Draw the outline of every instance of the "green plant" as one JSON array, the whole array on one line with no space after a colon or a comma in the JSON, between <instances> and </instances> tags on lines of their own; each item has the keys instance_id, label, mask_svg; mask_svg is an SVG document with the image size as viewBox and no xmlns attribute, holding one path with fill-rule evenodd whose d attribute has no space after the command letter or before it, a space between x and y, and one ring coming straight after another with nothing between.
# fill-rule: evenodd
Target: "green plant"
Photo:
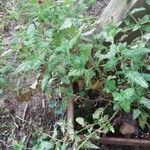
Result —
<instances>
[{"instance_id":1,"label":"green plant","mask_svg":"<svg viewBox=\"0 0 150 150\"><path fill-rule=\"evenodd\" d=\"M81 13L88 7L82 0L75 3L71 0L59 1L50 1L46 0L40 4L35 0L29 1L23 0L22 3L17 3L16 7L12 10L8 4L6 9L9 18L16 20L17 26L14 32L12 32L14 38L11 42L11 46L12 50L2 53L2 58L6 60L8 55L15 54L16 58L13 63L18 64L12 69L13 75L17 78L23 74L30 73L37 73L36 81L33 82L32 87L36 88L37 84L40 84L42 92L46 95L48 100L50 101L49 106L54 109L56 113L61 114L62 109L66 109L68 103L75 98L80 99L86 99L86 94L90 88L91 89L95 80L99 80L104 85L103 90L97 92L111 95L114 112L113 118L118 111L124 111L128 113L133 111L133 118L138 119L143 129L149 117L148 112L150 108L148 90L150 78L148 72L150 67L149 63L150 43L149 45L150 36L148 32L149 30L150 17L148 14L137 20L134 16L134 14L140 11L145 11L145 8L136 9L130 12L124 20L123 19L124 26L116 25L113 22L103 27L102 31L89 38L84 36L84 33L92 23L91 19ZM113 117L109 118L106 111L104 113L104 108L99 108L93 115L94 124L87 123L83 117L76 118L76 120L87 132L84 141L80 143L80 138L76 132L74 145L78 150L82 147L95 148L99 148L90 142L90 139L100 137L101 133L105 133L109 131L113 131L113 127L110 122ZM69 139L64 138L58 141L55 129L54 130L54 136L50 137L52 140L47 139L48 136L40 137L37 142L33 147L33 149L50 149L56 146L58 150L64 141L68 144L62 146L67 147L70 143ZM62 99L61 107L58 111L55 102L51 101L53 93L57 93ZM72 84L80 81L83 82L82 96L79 91L75 94ZM128 36L135 31L137 31L141 34L133 40L125 42L124 37ZM57 85L55 90L53 90L51 84L57 80ZM0 89L4 84L4 80L0 78ZM118 39L119 33L121 33L122 37ZM4 72L3 75L8 73L1 68Z\"/></svg>"}]
</instances>

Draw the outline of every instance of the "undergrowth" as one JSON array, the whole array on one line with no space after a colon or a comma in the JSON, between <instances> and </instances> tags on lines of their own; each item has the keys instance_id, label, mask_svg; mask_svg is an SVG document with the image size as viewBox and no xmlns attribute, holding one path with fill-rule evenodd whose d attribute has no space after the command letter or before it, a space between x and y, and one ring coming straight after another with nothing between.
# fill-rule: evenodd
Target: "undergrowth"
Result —
<instances>
[{"instance_id":1,"label":"undergrowth","mask_svg":"<svg viewBox=\"0 0 150 150\"><path fill-rule=\"evenodd\" d=\"M10 72L16 79L25 74L37 74L36 79L33 83L30 88L36 89L39 85L42 91L46 96L52 109L55 101L52 101L52 95L57 94L61 99L61 108L58 113L67 108L67 104L74 99L77 101L81 99L86 101L87 97L87 92L92 89L109 96L110 103L97 109L93 115L93 123L89 124L84 118L80 117L76 118L76 122L82 127L82 131L75 131L69 140L65 132L66 128L66 123L60 125L64 136L61 140L57 135L57 127L54 131L52 135L43 134L34 144L32 150L53 149L67 149L68 146L72 146L77 150L82 147L98 149L98 147L90 142L90 138L100 138L102 133L115 132L112 124L112 120L119 111L129 112L133 113L133 119L138 121L141 128L144 128L149 118L150 103L149 96L149 85L150 77L149 73L150 67L149 57L150 47L149 41L150 37L149 29L150 15L147 14L140 18L136 19L134 15L138 12L146 12L146 8L141 8L135 9L128 13L125 19L117 25L111 22L107 25L99 32L87 38L84 34L94 25L93 18L86 16L86 10L92 1L82 1L73 2L72 0L58 1L39 1L31 0L33 1L22 0L22 2L8 3L5 8L6 15L4 20L15 20L16 25L11 32L13 38L10 43L11 48L4 51L5 46L2 40L1 43L0 78L0 95L5 89L10 84L6 76ZM18 143L15 141L13 146L15 150L19 150L23 149L24 139ZM83 140L78 134L85 129L87 132ZM16 57L11 64L7 65L7 61L12 55ZM79 90L75 93L73 86L74 82L79 85ZM140 33L133 39L129 36L134 33ZM57 82L56 90L52 90L51 86ZM110 108L111 112L107 113L106 108Z\"/></svg>"}]
</instances>

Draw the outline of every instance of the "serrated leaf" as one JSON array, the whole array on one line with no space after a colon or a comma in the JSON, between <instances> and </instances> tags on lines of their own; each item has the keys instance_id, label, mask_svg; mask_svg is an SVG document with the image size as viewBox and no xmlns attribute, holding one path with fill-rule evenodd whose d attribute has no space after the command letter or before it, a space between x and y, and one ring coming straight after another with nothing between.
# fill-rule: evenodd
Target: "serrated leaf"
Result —
<instances>
[{"instance_id":1,"label":"serrated leaf","mask_svg":"<svg viewBox=\"0 0 150 150\"><path fill-rule=\"evenodd\" d=\"M148 88L148 84L141 74L139 72L135 71L128 71L130 72L126 73L126 76L130 82L133 82L143 87L144 88Z\"/></svg>"},{"instance_id":2,"label":"serrated leaf","mask_svg":"<svg viewBox=\"0 0 150 150\"><path fill-rule=\"evenodd\" d=\"M144 112L142 112L139 118L139 124L142 129L144 129L145 126L147 122L147 118L150 116L146 113Z\"/></svg>"},{"instance_id":3,"label":"serrated leaf","mask_svg":"<svg viewBox=\"0 0 150 150\"><path fill-rule=\"evenodd\" d=\"M133 99L134 95L134 89L130 88L129 88L125 90L121 90L119 94L119 92L113 92L113 96L115 103L114 108L116 109L120 109L121 108L126 112L130 112L131 103L135 100Z\"/></svg>"},{"instance_id":4,"label":"serrated leaf","mask_svg":"<svg viewBox=\"0 0 150 150\"><path fill-rule=\"evenodd\" d=\"M31 37L34 36L35 32L35 28L34 24L30 24L27 30L27 34Z\"/></svg>"},{"instance_id":5,"label":"serrated leaf","mask_svg":"<svg viewBox=\"0 0 150 150\"><path fill-rule=\"evenodd\" d=\"M68 19L65 19L64 23L61 25L60 30L67 29L65 28L70 28L72 26L72 22L71 18L66 18Z\"/></svg>"},{"instance_id":6,"label":"serrated leaf","mask_svg":"<svg viewBox=\"0 0 150 150\"><path fill-rule=\"evenodd\" d=\"M93 116L93 119L99 119L100 117L100 115L102 115L104 111L104 108L101 107L99 108L94 112L92 116Z\"/></svg>"},{"instance_id":7,"label":"serrated leaf","mask_svg":"<svg viewBox=\"0 0 150 150\"><path fill-rule=\"evenodd\" d=\"M111 93L111 92L115 91L116 87L116 83L115 80L107 80L105 83L105 88L104 88L107 93Z\"/></svg>"},{"instance_id":8,"label":"serrated leaf","mask_svg":"<svg viewBox=\"0 0 150 150\"><path fill-rule=\"evenodd\" d=\"M39 147L39 150L51 150L53 148L53 144L47 141L45 141L44 140L40 143Z\"/></svg>"},{"instance_id":9,"label":"serrated leaf","mask_svg":"<svg viewBox=\"0 0 150 150\"><path fill-rule=\"evenodd\" d=\"M94 144L89 141L87 141L84 146L85 147L89 149L99 149L99 147L98 146Z\"/></svg>"},{"instance_id":10,"label":"serrated leaf","mask_svg":"<svg viewBox=\"0 0 150 150\"><path fill-rule=\"evenodd\" d=\"M117 50L117 49L116 45L111 45L110 47L110 51L105 54L100 54L102 53L98 52L95 54L95 57L98 57L100 61L105 59L109 59L115 57Z\"/></svg>"},{"instance_id":11,"label":"serrated leaf","mask_svg":"<svg viewBox=\"0 0 150 150\"><path fill-rule=\"evenodd\" d=\"M123 91L121 91L122 96L126 99L130 100L134 95L135 91L133 88L128 88Z\"/></svg>"},{"instance_id":12,"label":"serrated leaf","mask_svg":"<svg viewBox=\"0 0 150 150\"><path fill-rule=\"evenodd\" d=\"M136 57L140 57L145 55L149 53L150 53L150 49L146 48L142 48L144 47L140 48L136 48L131 50L125 51L127 50L123 51L123 53L124 55L130 58L134 58L133 59Z\"/></svg>"},{"instance_id":13,"label":"serrated leaf","mask_svg":"<svg viewBox=\"0 0 150 150\"><path fill-rule=\"evenodd\" d=\"M140 101L140 103L150 110L150 99L146 98L147 97L142 97Z\"/></svg>"},{"instance_id":14,"label":"serrated leaf","mask_svg":"<svg viewBox=\"0 0 150 150\"><path fill-rule=\"evenodd\" d=\"M84 118L80 117L78 117L77 119L76 117L76 122L83 127L85 126Z\"/></svg>"},{"instance_id":15,"label":"serrated leaf","mask_svg":"<svg viewBox=\"0 0 150 150\"><path fill-rule=\"evenodd\" d=\"M130 112L131 102L128 101L130 100L126 100L126 101L121 102L121 104L120 104L124 111L128 113Z\"/></svg>"},{"instance_id":16,"label":"serrated leaf","mask_svg":"<svg viewBox=\"0 0 150 150\"><path fill-rule=\"evenodd\" d=\"M48 84L50 79L50 74L48 72L44 74L41 85L42 90L44 93L47 89Z\"/></svg>"},{"instance_id":17,"label":"serrated leaf","mask_svg":"<svg viewBox=\"0 0 150 150\"><path fill-rule=\"evenodd\" d=\"M115 57L111 58L110 58L106 64L104 64L104 69L107 70L112 70L117 64L118 59Z\"/></svg>"},{"instance_id":18,"label":"serrated leaf","mask_svg":"<svg viewBox=\"0 0 150 150\"><path fill-rule=\"evenodd\" d=\"M45 55L40 55L40 60L38 56L32 55L30 58L20 64L16 70L15 73L19 73L27 71L34 69L40 68L38 67L42 64L42 60L43 60Z\"/></svg>"},{"instance_id":19,"label":"serrated leaf","mask_svg":"<svg viewBox=\"0 0 150 150\"><path fill-rule=\"evenodd\" d=\"M137 119L141 113L142 112L138 109L134 109L133 112L133 120Z\"/></svg>"},{"instance_id":20,"label":"serrated leaf","mask_svg":"<svg viewBox=\"0 0 150 150\"><path fill-rule=\"evenodd\" d=\"M82 76L83 75L85 70L83 69L71 69L69 72L68 76L70 77L71 76Z\"/></svg>"}]
</instances>

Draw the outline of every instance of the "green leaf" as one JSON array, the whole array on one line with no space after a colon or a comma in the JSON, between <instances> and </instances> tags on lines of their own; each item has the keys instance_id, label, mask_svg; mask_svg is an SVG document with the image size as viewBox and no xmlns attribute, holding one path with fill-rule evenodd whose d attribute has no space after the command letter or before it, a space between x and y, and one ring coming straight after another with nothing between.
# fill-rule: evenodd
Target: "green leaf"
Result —
<instances>
[{"instance_id":1,"label":"green leaf","mask_svg":"<svg viewBox=\"0 0 150 150\"><path fill-rule=\"evenodd\" d=\"M143 87L144 88L148 88L148 84L141 74L139 72L135 71L130 71L126 73L126 76L131 83L133 83L133 82Z\"/></svg>"},{"instance_id":2,"label":"green leaf","mask_svg":"<svg viewBox=\"0 0 150 150\"><path fill-rule=\"evenodd\" d=\"M72 22L71 18L66 18L63 24L61 25L60 30L67 29L65 28L70 28L72 26Z\"/></svg>"},{"instance_id":3,"label":"green leaf","mask_svg":"<svg viewBox=\"0 0 150 150\"><path fill-rule=\"evenodd\" d=\"M122 91L121 92L122 96L126 99L131 100L135 93L135 90L132 88L128 88Z\"/></svg>"},{"instance_id":4,"label":"green leaf","mask_svg":"<svg viewBox=\"0 0 150 150\"><path fill-rule=\"evenodd\" d=\"M35 28L34 24L30 24L27 30L27 34L31 37L33 37L35 33Z\"/></svg>"},{"instance_id":5,"label":"green leaf","mask_svg":"<svg viewBox=\"0 0 150 150\"><path fill-rule=\"evenodd\" d=\"M53 148L53 144L47 141L42 141L39 146L39 150L51 150Z\"/></svg>"},{"instance_id":6,"label":"green leaf","mask_svg":"<svg viewBox=\"0 0 150 150\"><path fill-rule=\"evenodd\" d=\"M143 37L144 39L149 40L150 38L150 33L146 33Z\"/></svg>"},{"instance_id":7,"label":"green leaf","mask_svg":"<svg viewBox=\"0 0 150 150\"><path fill-rule=\"evenodd\" d=\"M99 119L102 114L103 116L104 108L101 107L99 108L94 112L92 116L93 116L93 119Z\"/></svg>"},{"instance_id":8,"label":"green leaf","mask_svg":"<svg viewBox=\"0 0 150 150\"><path fill-rule=\"evenodd\" d=\"M146 0L146 2L149 6L150 5L150 1L148 0Z\"/></svg>"},{"instance_id":9,"label":"green leaf","mask_svg":"<svg viewBox=\"0 0 150 150\"><path fill-rule=\"evenodd\" d=\"M55 108L57 106L57 102L54 100L50 100L48 106L51 108Z\"/></svg>"},{"instance_id":10,"label":"green leaf","mask_svg":"<svg viewBox=\"0 0 150 150\"><path fill-rule=\"evenodd\" d=\"M0 76L0 89L5 87L7 83L6 79Z\"/></svg>"},{"instance_id":11,"label":"green leaf","mask_svg":"<svg viewBox=\"0 0 150 150\"><path fill-rule=\"evenodd\" d=\"M117 64L118 59L115 57L111 58L110 58L106 64L104 64L104 69L107 70L112 70Z\"/></svg>"},{"instance_id":12,"label":"green leaf","mask_svg":"<svg viewBox=\"0 0 150 150\"><path fill-rule=\"evenodd\" d=\"M146 98L147 97L142 97L140 101L140 104L144 105L144 106L150 110L150 99Z\"/></svg>"},{"instance_id":13,"label":"green leaf","mask_svg":"<svg viewBox=\"0 0 150 150\"><path fill-rule=\"evenodd\" d=\"M139 7L141 8L136 8L131 11L130 14L132 14L142 11L147 10L143 7Z\"/></svg>"},{"instance_id":14,"label":"green leaf","mask_svg":"<svg viewBox=\"0 0 150 150\"><path fill-rule=\"evenodd\" d=\"M41 85L42 90L44 93L47 89L48 83L50 79L50 75L49 72L46 72L43 77Z\"/></svg>"},{"instance_id":15,"label":"green leaf","mask_svg":"<svg viewBox=\"0 0 150 150\"><path fill-rule=\"evenodd\" d=\"M107 93L110 93L116 90L116 84L115 80L106 80L105 84L105 88L104 88Z\"/></svg>"},{"instance_id":16,"label":"green leaf","mask_svg":"<svg viewBox=\"0 0 150 150\"><path fill-rule=\"evenodd\" d=\"M128 101L130 100L125 100L127 101L124 101L120 104L124 111L128 113L130 112L131 104L132 103Z\"/></svg>"},{"instance_id":17,"label":"green leaf","mask_svg":"<svg viewBox=\"0 0 150 150\"><path fill-rule=\"evenodd\" d=\"M101 149L96 145L94 144L89 141L87 141L84 146L85 147L89 149Z\"/></svg>"},{"instance_id":18,"label":"green leaf","mask_svg":"<svg viewBox=\"0 0 150 150\"><path fill-rule=\"evenodd\" d=\"M76 122L83 127L85 126L84 118L80 117L78 117L77 119L76 117Z\"/></svg>"},{"instance_id":19,"label":"green leaf","mask_svg":"<svg viewBox=\"0 0 150 150\"><path fill-rule=\"evenodd\" d=\"M113 96L115 103L114 108L116 109L120 109L121 107L124 111L129 112L130 110L131 103L135 100L133 99L134 97L135 92L134 89L130 88L129 88L125 90L121 90L119 94L119 92L113 92Z\"/></svg>"},{"instance_id":20,"label":"green leaf","mask_svg":"<svg viewBox=\"0 0 150 150\"><path fill-rule=\"evenodd\" d=\"M42 63L43 58L44 60L45 54L40 54L42 55L38 56L33 55L26 60L21 63L16 70L15 73L19 73L28 71L34 69L35 69L35 70L39 68L39 67Z\"/></svg>"},{"instance_id":21,"label":"green leaf","mask_svg":"<svg viewBox=\"0 0 150 150\"><path fill-rule=\"evenodd\" d=\"M135 57L141 57L149 53L150 53L150 49L142 47L143 48L137 48L130 50L125 50L124 49L123 54L127 57L135 59Z\"/></svg>"},{"instance_id":22,"label":"green leaf","mask_svg":"<svg viewBox=\"0 0 150 150\"><path fill-rule=\"evenodd\" d=\"M146 73L140 73L144 78L145 80L150 82L150 74Z\"/></svg>"},{"instance_id":23,"label":"green leaf","mask_svg":"<svg viewBox=\"0 0 150 150\"><path fill-rule=\"evenodd\" d=\"M24 145L21 143L19 142L18 144L18 141L14 140L12 144L13 150L23 150Z\"/></svg>"},{"instance_id":24,"label":"green leaf","mask_svg":"<svg viewBox=\"0 0 150 150\"><path fill-rule=\"evenodd\" d=\"M102 53L98 52L95 54L96 55L94 56L99 58L99 61L106 59L109 59L115 57L117 50L116 44L115 46L114 44L110 46L110 51L105 54L100 54Z\"/></svg>"},{"instance_id":25,"label":"green leaf","mask_svg":"<svg viewBox=\"0 0 150 150\"><path fill-rule=\"evenodd\" d=\"M144 112L142 112L139 118L139 124L142 129L144 129L145 126L147 122L147 118L150 116L146 113Z\"/></svg>"},{"instance_id":26,"label":"green leaf","mask_svg":"<svg viewBox=\"0 0 150 150\"><path fill-rule=\"evenodd\" d=\"M80 44L80 55L84 64L88 61L90 56L91 56L91 50L93 46L92 44Z\"/></svg>"},{"instance_id":27,"label":"green leaf","mask_svg":"<svg viewBox=\"0 0 150 150\"><path fill-rule=\"evenodd\" d=\"M133 112L133 120L137 119L140 115L141 113L142 112L138 109L134 109Z\"/></svg>"},{"instance_id":28,"label":"green leaf","mask_svg":"<svg viewBox=\"0 0 150 150\"><path fill-rule=\"evenodd\" d=\"M83 69L71 69L69 72L68 76L70 77L71 76L82 76L83 75L85 70Z\"/></svg>"}]
</instances>

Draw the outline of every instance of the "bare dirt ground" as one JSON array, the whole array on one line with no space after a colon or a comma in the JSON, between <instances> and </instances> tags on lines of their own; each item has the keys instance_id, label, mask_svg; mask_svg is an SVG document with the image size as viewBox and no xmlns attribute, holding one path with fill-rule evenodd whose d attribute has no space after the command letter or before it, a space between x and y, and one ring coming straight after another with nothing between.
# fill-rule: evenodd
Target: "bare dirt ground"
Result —
<instances>
[{"instance_id":1,"label":"bare dirt ground","mask_svg":"<svg viewBox=\"0 0 150 150\"><path fill-rule=\"evenodd\" d=\"M30 86L32 85L35 80L35 75L36 73L31 76L29 75L24 75L21 77L14 77L8 72L7 77L9 84L5 89L0 95L0 150L12 150L12 142L14 139L19 141L24 138L26 139L26 145L24 149L27 149L31 145L30 141L32 137L31 136L32 132L38 131L42 133L47 133L49 134L52 130L55 123L60 120L64 119L65 113L64 111L61 115L54 113L53 109L48 107L48 100L43 94L40 90L31 90ZM0 55L5 51L9 49L9 42L12 38L11 32L15 27L15 22L11 21L7 22L5 19L5 13L1 8L0 13L0 22L5 26L2 26L0 31L1 37L4 41L4 49L0 50ZM96 3L89 7L88 11L89 15L94 16L99 16L107 5L110 0L97 0ZM2 62L8 64L11 66L13 61L15 61L15 55L11 55L11 56L7 58L7 62ZM19 82L19 86L20 92L17 96L17 86Z\"/></svg>"}]
</instances>

